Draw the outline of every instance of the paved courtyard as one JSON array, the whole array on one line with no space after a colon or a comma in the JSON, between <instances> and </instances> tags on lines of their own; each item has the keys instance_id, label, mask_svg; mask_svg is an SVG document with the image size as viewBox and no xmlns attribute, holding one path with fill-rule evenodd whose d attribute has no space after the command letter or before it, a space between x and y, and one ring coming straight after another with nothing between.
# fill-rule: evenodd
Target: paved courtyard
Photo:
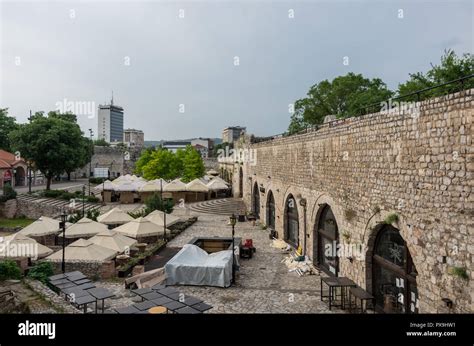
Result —
<instances>
[{"instance_id":1,"label":"paved courtyard","mask_svg":"<svg viewBox=\"0 0 474 346\"><path fill-rule=\"evenodd\" d=\"M272 242L268 236L268 231L262 229L257 225L253 226L249 221L236 224L236 236L244 239L251 238L257 250L252 259L240 259L241 266L234 286L227 288L192 286L176 286L182 293L189 294L200 298L214 307L208 313L320 313L343 312L334 307L330 312L326 303L320 301L320 275L299 276L296 272L289 272L285 264L281 262L288 255L285 251L271 247ZM182 215L198 215L198 221L168 243L168 247L181 247L194 237L199 236L231 236L231 227L228 223L228 217L224 215L197 213L188 209L181 209L177 208L173 214ZM122 282L104 282L99 284L113 290L118 297L108 301L109 308L127 306L139 301L139 298L134 297L124 288Z\"/></svg>"}]
</instances>

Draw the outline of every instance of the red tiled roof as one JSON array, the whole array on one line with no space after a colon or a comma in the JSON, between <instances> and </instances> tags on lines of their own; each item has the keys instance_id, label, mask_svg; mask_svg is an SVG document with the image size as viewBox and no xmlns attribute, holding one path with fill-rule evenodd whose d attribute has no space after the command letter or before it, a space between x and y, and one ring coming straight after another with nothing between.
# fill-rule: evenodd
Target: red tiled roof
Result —
<instances>
[{"instance_id":1,"label":"red tiled roof","mask_svg":"<svg viewBox=\"0 0 474 346\"><path fill-rule=\"evenodd\" d=\"M0 168L10 168L14 165L18 163L24 162L24 161L21 157L18 161L14 154L0 149Z\"/></svg>"}]
</instances>

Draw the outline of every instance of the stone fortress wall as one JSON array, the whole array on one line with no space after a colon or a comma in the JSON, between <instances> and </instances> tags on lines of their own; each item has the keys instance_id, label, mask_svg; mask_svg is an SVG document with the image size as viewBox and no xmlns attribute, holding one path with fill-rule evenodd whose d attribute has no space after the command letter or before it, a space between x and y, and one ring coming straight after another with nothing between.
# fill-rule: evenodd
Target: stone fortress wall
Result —
<instances>
[{"instance_id":1,"label":"stone fortress wall","mask_svg":"<svg viewBox=\"0 0 474 346\"><path fill-rule=\"evenodd\" d=\"M257 187L260 201L260 221L267 223L267 197L271 191L275 201L275 228L281 238L285 233L285 204L290 194L296 199L299 219L299 245L304 246L308 256L314 260L316 256L316 227L321 209L325 205L329 205L333 211L341 237L340 242L360 243L367 248L365 258L350 260L342 257L339 262L339 276L348 276L363 288L372 291L372 252L378 227L390 213L398 215L398 221L394 224L406 243L418 273L416 278L420 303L419 312L447 312L443 297L453 300L453 312L474 312L474 200L473 187L474 155L473 138L474 89L420 102L414 108L385 113L377 113L326 123L319 130L257 143L250 143L249 138L241 138L239 148L254 151L255 162L221 164L221 172L232 178L234 197L242 195L249 211L254 208L253 190ZM453 267L466 268L469 280L449 273ZM299 202L306 199L306 208Z\"/></svg>"}]
</instances>

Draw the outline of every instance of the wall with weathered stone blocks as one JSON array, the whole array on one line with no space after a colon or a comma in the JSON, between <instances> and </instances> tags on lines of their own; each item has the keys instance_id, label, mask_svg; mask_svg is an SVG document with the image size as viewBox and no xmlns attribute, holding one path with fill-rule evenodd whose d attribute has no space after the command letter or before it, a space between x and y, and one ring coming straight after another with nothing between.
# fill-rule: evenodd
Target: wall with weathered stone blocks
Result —
<instances>
[{"instance_id":1,"label":"wall with weathered stone blocks","mask_svg":"<svg viewBox=\"0 0 474 346\"><path fill-rule=\"evenodd\" d=\"M330 205L336 218L340 234L344 232L350 234L350 239L341 241L366 245L369 255L375 238L376 226L390 213L397 213L400 219L396 225L407 244L418 272L417 280L420 302L420 312L446 312L442 297L454 301L454 312L474 312L474 306L474 207L473 181L474 162L473 133L474 89L417 103L415 108L389 113L375 113L324 124L319 130L254 144L240 143L241 147L256 150L257 163L227 164L222 167L233 172L234 196L239 184L239 168L243 169L243 197L250 211L252 202L252 188L256 182L265 189L265 193L260 193L261 219L265 222L268 191L273 191L276 207L276 229L282 236L284 229L284 204L290 192L298 202L302 197L307 200L307 217L304 221L304 208L298 204L300 245L306 244L306 254L311 258L315 258L314 242L318 213L324 204ZM371 259L366 257L361 260L340 259L340 275L349 277L362 287L371 290ZM469 280L448 274L452 266L467 268ZM303 234L304 223L308 232Z\"/></svg>"}]
</instances>

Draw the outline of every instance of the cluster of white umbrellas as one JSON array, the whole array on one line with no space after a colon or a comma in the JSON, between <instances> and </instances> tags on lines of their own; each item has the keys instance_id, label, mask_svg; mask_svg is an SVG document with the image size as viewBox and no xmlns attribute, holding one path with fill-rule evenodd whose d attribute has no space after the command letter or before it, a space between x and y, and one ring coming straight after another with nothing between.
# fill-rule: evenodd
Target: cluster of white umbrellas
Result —
<instances>
[{"instance_id":1,"label":"cluster of white umbrellas","mask_svg":"<svg viewBox=\"0 0 474 346\"><path fill-rule=\"evenodd\" d=\"M207 175L200 179L198 177L189 183L185 183L180 179L176 179L169 182L163 179L158 179L147 181L143 178L132 175L124 175L112 181L106 180L103 184L99 184L95 189L100 190L123 192L157 192L161 191L168 192L206 192L224 190L229 188L228 184L222 179L218 177Z\"/></svg>"},{"instance_id":2,"label":"cluster of white umbrellas","mask_svg":"<svg viewBox=\"0 0 474 346\"><path fill-rule=\"evenodd\" d=\"M163 236L165 212L156 210L145 217L134 219L126 212L117 207L100 216L97 222L85 217L81 219L76 223L67 225L64 236L69 239L81 238L65 247L65 261L101 262L109 260L124 252L136 243L138 238L152 236ZM29 237L40 237L54 234L62 237L59 226L59 221L48 217L43 216L12 236L3 237L0 241L0 257L19 257L42 258L51 261L62 261L62 249L56 252ZM166 225L170 226L183 220L173 215L166 213ZM121 225L110 231L107 225Z\"/></svg>"}]
</instances>

